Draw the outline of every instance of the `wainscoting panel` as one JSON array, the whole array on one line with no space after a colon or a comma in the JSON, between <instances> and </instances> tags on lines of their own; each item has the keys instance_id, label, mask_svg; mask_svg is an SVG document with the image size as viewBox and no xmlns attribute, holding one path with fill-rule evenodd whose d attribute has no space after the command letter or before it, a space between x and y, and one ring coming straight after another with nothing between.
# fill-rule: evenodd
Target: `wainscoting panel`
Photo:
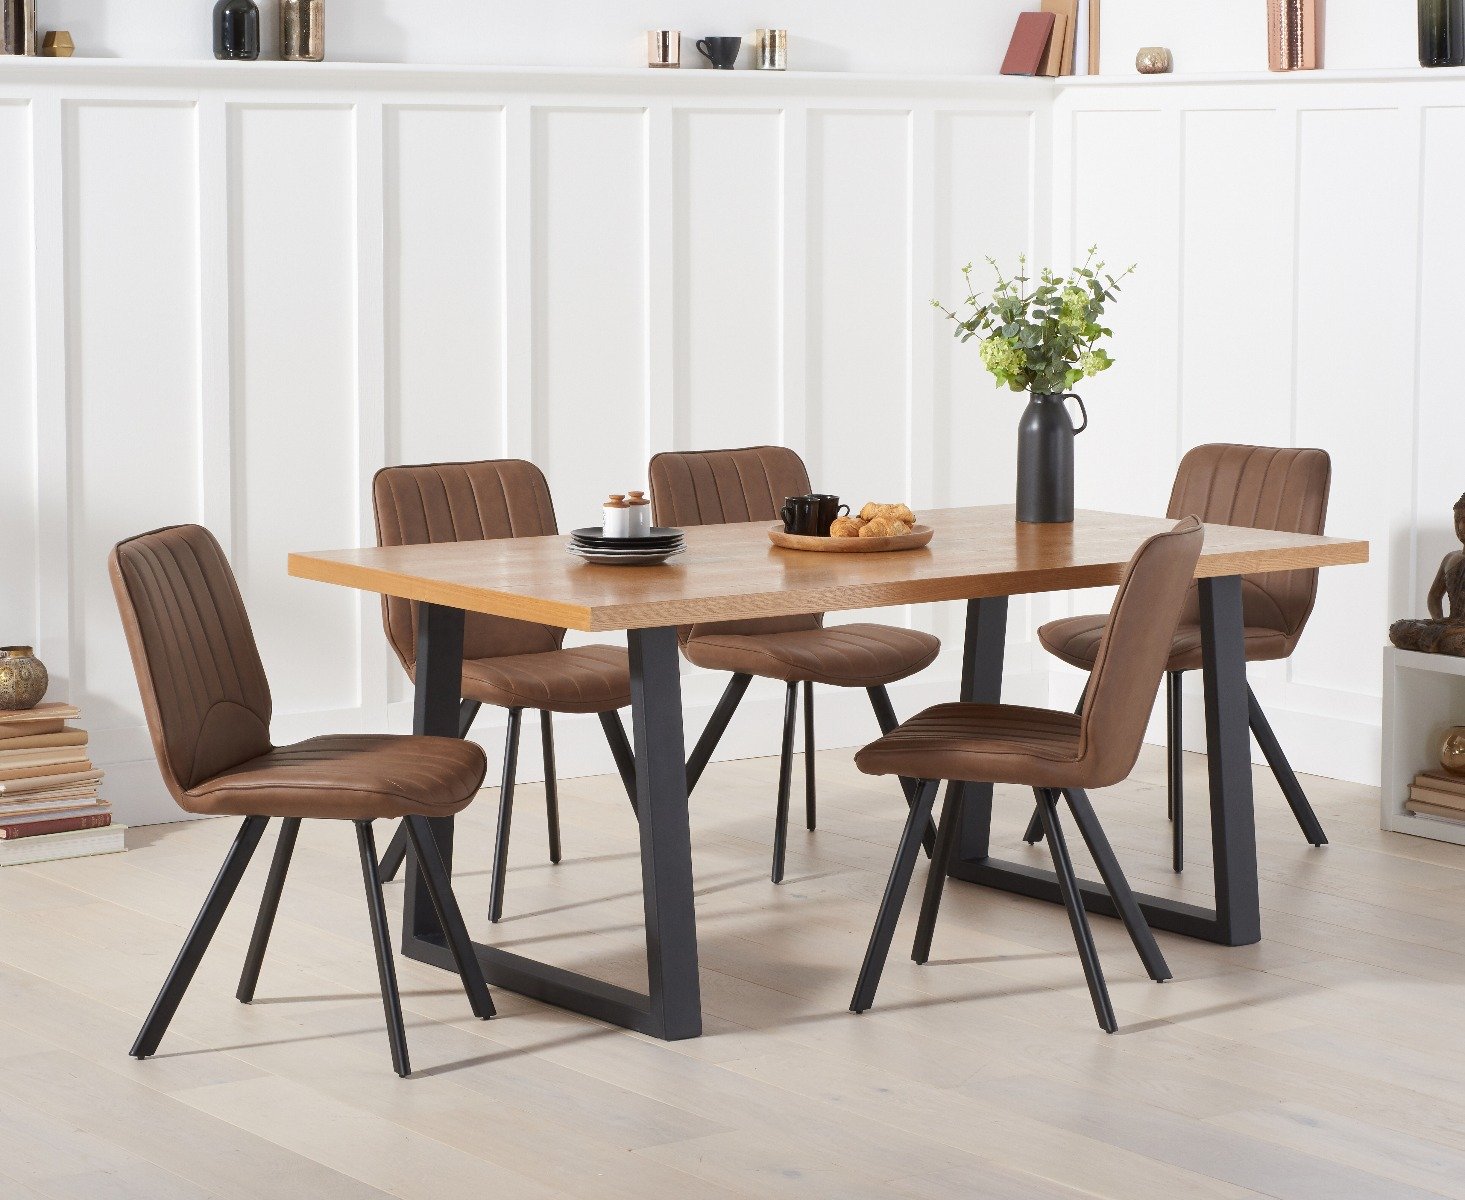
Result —
<instances>
[{"instance_id":1,"label":"wainscoting panel","mask_svg":"<svg viewBox=\"0 0 1465 1200\"><path fill-rule=\"evenodd\" d=\"M107 553L119 539L144 530L201 517L199 328L200 322L197 135L195 106L90 102L64 105L67 291L67 381L72 463L72 679L74 701L105 723L114 704L120 717L140 722L143 715L106 568Z\"/></svg>"},{"instance_id":2,"label":"wainscoting panel","mask_svg":"<svg viewBox=\"0 0 1465 1200\"><path fill-rule=\"evenodd\" d=\"M286 576L286 556L293 549L347 545L358 537L358 507L364 500L357 455L355 174L353 114L348 107L244 104L230 113L233 353L236 507L235 567L249 603L256 636L272 681L276 711L287 713L357 709L359 702L357 597Z\"/></svg>"},{"instance_id":3,"label":"wainscoting panel","mask_svg":"<svg viewBox=\"0 0 1465 1200\"><path fill-rule=\"evenodd\" d=\"M8 641L37 636L38 544L36 459L35 234L33 188L32 106L25 101L0 102L0 161L7 164L0 181L0 264L0 359L5 381L0 387L0 424L7 432L7 449L0 453L0 533L0 561L10 566L0 572L0 612L6 615L0 634Z\"/></svg>"}]
</instances>

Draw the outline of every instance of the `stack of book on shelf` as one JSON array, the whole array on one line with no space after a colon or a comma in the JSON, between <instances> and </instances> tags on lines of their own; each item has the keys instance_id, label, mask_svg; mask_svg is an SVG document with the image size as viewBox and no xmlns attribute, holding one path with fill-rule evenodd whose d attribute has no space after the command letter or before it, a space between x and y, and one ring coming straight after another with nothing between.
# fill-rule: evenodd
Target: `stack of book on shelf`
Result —
<instances>
[{"instance_id":1,"label":"stack of book on shelf","mask_svg":"<svg viewBox=\"0 0 1465 1200\"><path fill-rule=\"evenodd\" d=\"M1053 77L1099 73L1099 28L1100 0L1040 0L1040 10L1020 13L1001 71L1004 75L1042 76Z\"/></svg>"},{"instance_id":2,"label":"stack of book on shelf","mask_svg":"<svg viewBox=\"0 0 1465 1200\"><path fill-rule=\"evenodd\" d=\"M1440 769L1422 771L1416 776L1404 807L1408 812L1420 816L1465 823L1465 776L1455 775Z\"/></svg>"},{"instance_id":3,"label":"stack of book on shelf","mask_svg":"<svg viewBox=\"0 0 1465 1200\"><path fill-rule=\"evenodd\" d=\"M88 757L86 731L67 724L81 714L69 704L52 703L17 712L0 712L0 865L14 865L124 850L125 827L113 824L110 807L98 794L103 773L94 768Z\"/></svg>"}]
</instances>

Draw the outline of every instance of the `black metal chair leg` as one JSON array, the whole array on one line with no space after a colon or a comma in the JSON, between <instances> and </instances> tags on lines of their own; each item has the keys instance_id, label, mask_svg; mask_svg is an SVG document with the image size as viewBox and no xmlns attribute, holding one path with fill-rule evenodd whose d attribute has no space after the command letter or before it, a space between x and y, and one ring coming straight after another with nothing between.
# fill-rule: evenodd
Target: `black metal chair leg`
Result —
<instances>
[{"instance_id":1,"label":"black metal chair leg","mask_svg":"<svg viewBox=\"0 0 1465 1200\"><path fill-rule=\"evenodd\" d=\"M1082 837L1139 955L1152 979L1160 983L1172 977L1172 973L1137 902L1086 793L1080 789L1068 789L1064 793Z\"/></svg>"},{"instance_id":2,"label":"black metal chair leg","mask_svg":"<svg viewBox=\"0 0 1465 1200\"><path fill-rule=\"evenodd\" d=\"M377 961L382 1000L394 1069L399 1076L405 1077L411 1074L398 988L371 822L363 820L355 823L371 928Z\"/></svg>"},{"instance_id":3,"label":"black metal chair leg","mask_svg":"<svg viewBox=\"0 0 1465 1200\"><path fill-rule=\"evenodd\" d=\"M485 1021L495 1015L495 1010L477 958L428 819L421 816L410 816L404 821L427 886L428 893L452 954L474 1015Z\"/></svg>"},{"instance_id":4,"label":"black metal chair leg","mask_svg":"<svg viewBox=\"0 0 1465 1200\"><path fill-rule=\"evenodd\" d=\"M248 951L235 997L242 1003L252 1002L300 827L301 818L285 818L282 823Z\"/></svg>"},{"instance_id":5,"label":"black metal chair leg","mask_svg":"<svg viewBox=\"0 0 1465 1200\"><path fill-rule=\"evenodd\" d=\"M392 882L399 872L405 858L408 844L408 838L404 824L399 824L380 860L379 871L384 882Z\"/></svg>"},{"instance_id":6,"label":"black metal chair leg","mask_svg":"<svg viewBox=\"0 0 1465 1200\"><path fill-rule=\"evenodd\" d=\"M1099 1023L1108 1033L1116 1032L1118 1026L1103 975L1071 861L1059 822L1056 793L1045 790L1039 809L1057 878Z\"/></svg>"},{"instance_id":7,"label":"black metal chair leg","mask_svg":"<svg viewBox=\"0 0 1465 1200\"><path fill-rule=\"evenodd\" d=\"M780 884L784 877L788 818L791 786L792 758L798 707L798 683L788 683L786 690L786 699L779 776L772 870L771 879L774 884Z\"/></svg>"},{"instance_id":8,"label":"black metal chair leg","mask_svg":"<svg viewBox=\"0 0 1465 1200\"><path fill-rule=\"evenodd\" d=\"M634 756L618 711L610 711L597 714L633 811L637 812L636 776Z\"/></svg>"},{"instance_id":9,"label":"black metal chair leg","mask_svg":"<svg viewBox=\"0 0 1465 1200\"><path fill-rule=\"evenodd\" d=\"M959 837L961 825L961 788L949 788L946 795L939 824L935 851L930 865L912 951L913 961L924 965L928 960L944 886Z\"/></svg>"},{"instance_id":10,"label":"black metal chair leg","mask_svg":"<svg viewBox=\"0 0 1465 1200\"><path fill-rule=\"evenodd\" d=\"M814 710L814 684L807 680L803 685L804 711L804 727L805 791L806 825L808 830L812 831L816 829L816 789L815 778L816 772Z\"/></svg>"},{"instance_id":11,"label":"black metal chair leg","mask_svg":"<svg viewBox=\"0 0 1465 1200\"><path fill-rule=\"evenodd\" d=\"M561 863L562 854L555 758L555 751L552 713L543 709L540 714L542 749L545 774L546 806L550 861L555 864Z\"/></svg>"},{"instance_id":12,"label":"black metal chair leg","mask_svg":"<svg viewBox=\"0 0 1465 1200\"><path fill-rule=\"evenodd\" d=\"M1033 788L1036 802L1027 827L1022 839L1029 844L1035 844L1043 838L1043 828L1040 813L1042 802L1040 789ZM1075 707L1075 715L1082 715L1087 687Z\"/></svg>"},{"instance_id":13,"label":"black metal chair leg","mask_svg":"<svg viewBox=\"0 0 1465 1200\"><path fill-rule=\"evenodd\" d=\"M1167 719L1167 799L1169 817L1172 822L1172 868L1177 874L1184 870L1183 730L1183 709L1182 672L1172 671L1166 673Z\"/></svg>"},{"instance_id":14,"label":"black metal chair leg","mask_svg":"<svg viewBox=\"0 0 1465 1200\"><path fill-rule=\"evenodd\" d=\"M730 678L687 762L687 791L690 796L717 747L752 680L752 676L736 672Z\"/></svg>"},{"instance_id":15,"label":"black metal chair leg","mask_svg":"<svg viewBox=\"0 0 1465 1200\"><path fill-rule=\"evenodd\" d=\"M233 896L268 822L267 817L251 816L245 818L228 852L205 901L130 1051L132 1056L140 1059L150 1057L156 1050Z\"/></svg>"},{"instance_id":16,"label":"black metal chair leg","mask_svg":"<svg viewBox=\"0 0 1465 1200\"><path fill-rule=\"evenodd\" d=\"M1328 839L1314 811L1300 785L1284 752L1254 694L1248 686L1249 725L1255 738L1300 827L1310 844L1320 847L1329 843Z\"/></svg>"},{"instance_id":17,"label":"black metal chair leg","mask_svg":"<svg viewBox=\"0 0 1465 1200\"><path fill-rule=\"evenodd\" d=\"M851 1012L861 1013L872 1007L921 844L921 831L930 818L938 787L938 781L919 781L915 803L910 807L850 1005Z\"/></svg>"},{"instance_id":18,"label":"black metal chair leg","mask_svg":"<svg viewBox=\"0 0 1465 1200\"><path fill-rule=\"evenodd\" d=\"M497 923L501 918L507 866L519 741L523 709L509 709L502 774L489 912L489 921Z\"/></svg>"},{"instance_id":19,"label":"black metal chair leg","mask_svg":"<svg viewBox=\"0 0 1465 1200\"><path fill-rule=\"evenodd\" d=\"M882 735L891 732L899 723L885 685L877 685L866 690ZM934 822L929 822L923 833L923 845L928 858L935 854L936 830ZM917 793L917 781L902 776L899 781L908 805L914 804Z\"/></svg>"}]
</instances>

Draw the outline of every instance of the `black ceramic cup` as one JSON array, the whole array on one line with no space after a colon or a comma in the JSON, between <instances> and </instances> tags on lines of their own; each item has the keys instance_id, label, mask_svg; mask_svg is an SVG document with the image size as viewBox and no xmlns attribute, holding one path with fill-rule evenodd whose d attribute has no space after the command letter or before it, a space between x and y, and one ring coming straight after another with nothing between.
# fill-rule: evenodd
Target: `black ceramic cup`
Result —
<instances>
[{"instance_id":1,"label":"black ceramic cup","mask_svg":"<svg viewBox=\"0 0 1465 1200\"><path fill-rule=\"evenodd\" d=\"M841 505L837 495L821 494L812 494L807 498L814 502L817 511L816 532L818 536L828 536L833 522L841 516L846 516L849 512L849 505Z\"/></svg>"},{"instance_id":2,"label":"black ceramic cup","mask_svg":"<svg viewBox=\"0 0 1465 1200\"><path fill-rule=\"evenodd\" d=\"M780 512L787 533L809 536L819 536L819 506L816 498L812 496L788 497ZM824 533L828 532L826 527Z\"/></svg>"},{"instance_id":3,"label":"black ceramic cup","mask_svg":"<svg viewBox=\"0 0 1465 1200\"><path fill-rule=\"evenodd\" d=\"M696 46L698 50L711 64L716 69L730 70L734 68L741 47L742 37L707 37L697 41Z\"/></svg>"}]
</instances>

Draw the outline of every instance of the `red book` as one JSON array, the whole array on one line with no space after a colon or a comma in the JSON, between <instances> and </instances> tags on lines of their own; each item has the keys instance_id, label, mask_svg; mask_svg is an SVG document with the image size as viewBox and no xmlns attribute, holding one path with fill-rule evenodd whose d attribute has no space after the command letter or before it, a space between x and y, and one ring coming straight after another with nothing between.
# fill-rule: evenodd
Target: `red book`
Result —
<instances>
[{"instance_id":1,"label":"red book","mask_svg":"<svg viewBox=\"0 0 1465 1200\"><path fill-rule=\"evenodd\" d=\"M100 813L0 825L0 840L13 840L18 838L108 827L112 819L110 813Z\"/></svg>"},{"instance_id":2,"label":"red book","mask_svg":"<svg viewBox=\"0 0 1465 1200\"><path fill-rule=\"evenodd\" d=\"M1055 14L1051 12L1024 12L1019 15L1009 47L1001 69L1002 75L1036 76L1041 70L1055 23Z\"/></svg>"}]
</instances>

